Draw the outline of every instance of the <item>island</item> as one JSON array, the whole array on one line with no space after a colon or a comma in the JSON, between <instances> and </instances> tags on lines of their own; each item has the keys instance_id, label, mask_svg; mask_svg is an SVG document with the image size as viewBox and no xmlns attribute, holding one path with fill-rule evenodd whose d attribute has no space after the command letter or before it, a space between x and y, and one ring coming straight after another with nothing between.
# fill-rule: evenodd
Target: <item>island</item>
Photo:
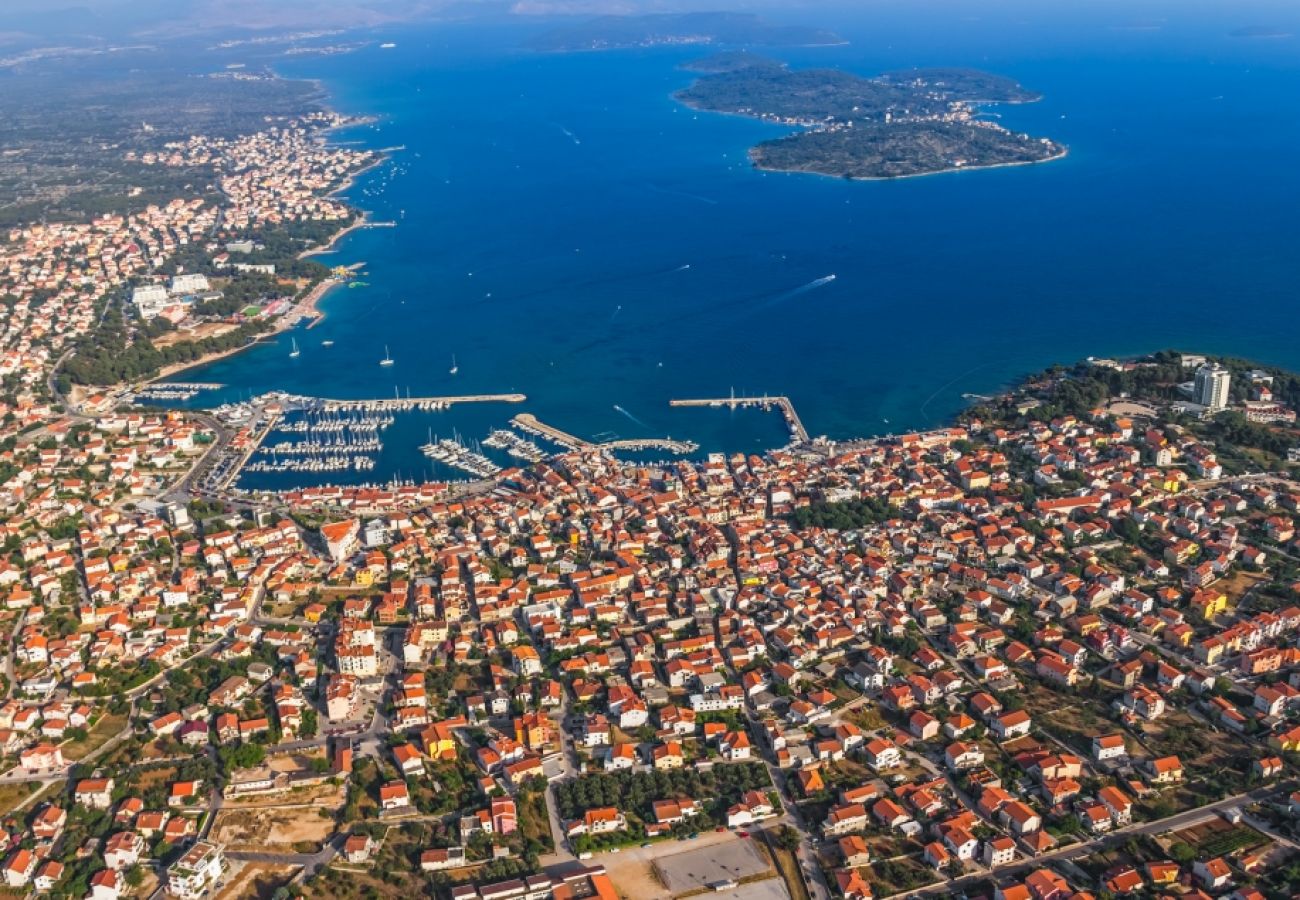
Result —
<instances>
[{"instance_id":1,"label":"island","mask_svg":"<svg viewBox=\"0 0 1300 900\"><path fill-rule=\"evenodd\" d=\"M883 179L1041 162L1065 156L1067 148L1053 140L1010 130L980 111L983 104L1036 102L1040 97L1009 78L977 70L952 68L911 69L867 78L835 68L797 70L760 55L734 51L714 55L685 67L702 77L675 96L690 108L748 116L801 129L795 133L759 144L750 150L750 159L757 168L775 171L807 172L853 179Z\"/></svg>"},{"instance_id":2,"label":"island","mask_svg":"<svg viewBox=\"0 0 1300 900\"><path fill-rule=\"evenodd\" d=\"M765 46L805 46L843 44L845 39L830 31L809 27L774 23L754 14L730 12L697 12L680 14L609 15L547 31L529 43L533 49L549 52L589 51L687 44L719 44Z\"/></svg>"}]
</instances>

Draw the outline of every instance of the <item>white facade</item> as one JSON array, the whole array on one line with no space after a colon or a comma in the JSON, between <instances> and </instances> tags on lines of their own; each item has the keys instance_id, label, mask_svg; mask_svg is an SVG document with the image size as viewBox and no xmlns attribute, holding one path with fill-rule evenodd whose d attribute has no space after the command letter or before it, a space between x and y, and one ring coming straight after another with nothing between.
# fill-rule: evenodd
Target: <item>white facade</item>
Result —
<instances>
[{"instance_id":1,"label":"white facade","mask_svg":"<svg viewBox=\"0 0 1300 900\"><path fill-rule=\"evenodd\" d=\"M174 295L190 294L209 290L209 283L205 275L199 274L185 274L173 277L170 287L170 293Z\"/></svg>"},{"instance_id":2,"label":"white facade","mask_svg":"<svg viewBox=\"0 0 1300 900\"><path fill-rule=\"evenodd\" d=\"M225 867L223 850L218 846L207 842L197 842L167 870L167 888L169 893L184 900L198 900L214 885L221 876Z\"/></svg>"},{"instance_id":3,"label":"white facade","mask_svg":"<svg viewBox=\"0 0 1300 900\"><path fill-rule=\"evenodd\" d=\"M1230 371L1217 363L1204 365L1197 369L1194 384L1194 396L1195 402L1212 410L1220 410L1227 407L1229 399Z\"/></svg>"}]
</instances>

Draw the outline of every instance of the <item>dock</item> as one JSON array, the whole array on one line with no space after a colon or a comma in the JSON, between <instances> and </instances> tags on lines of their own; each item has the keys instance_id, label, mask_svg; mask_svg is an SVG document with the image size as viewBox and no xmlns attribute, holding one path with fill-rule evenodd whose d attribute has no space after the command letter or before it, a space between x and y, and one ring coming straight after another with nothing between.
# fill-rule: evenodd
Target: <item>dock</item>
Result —
<instances>
[{"instance_id":1,"label":"dock","mask_svg":"<svg viewBox=\"0 0 1300 900\"><path fill-rule=\"evenodd\" d=\"M767 411L775 407L781 411L793 441L802 444L809 443L811 439L809 433L799 417L791 400L785 396L777 396L763 395L759 397L738 397L733 393L729 398L681 399L673 399L668 402L671 407L695 407L728 408L734 410L738 408L758 408Z\"/></svg>"},{"instance_id":2,"label":"dock","mask_svg":"<svg viewBox=\"0 0 1300 900\"><path fill-rule=\"evenodd\" d=\"M545 439L568 450L642 451L647 450L663 450L670 453L681 455L692 453L699 449L699 445L692 441L663 438L618 439L600 442L588 441L543 423L531 414L525 413L512 418L511 423L520 430Z\"/></svg>"},{"instance_id":3,"label":"dock","mask_svg":"<svg viewBox=\"0 0 1300 900\"><path fill-rule=\"evenodd\" d=\"M435 397L398 397L386 399L344 400L325 398L298 398L316 403L328 411L363 410L380 410L444 409L457 404L501 402L506 403L520 403L526 401L526 395L521 393L466 395Z\"/></svg>"},{"instance_id":4,"label":"dock","mask_svg":"<svg viewBox=\"0 0 1300 900\"><path fill-rule=\"evenodd\" d=\"M567 433L559 429L541 422L533 414L523 413L512 418L511 423L520 430L526 433L541 437L568 450L583 450L595 448L596 444Z\"/></svg>"}]
</instances>

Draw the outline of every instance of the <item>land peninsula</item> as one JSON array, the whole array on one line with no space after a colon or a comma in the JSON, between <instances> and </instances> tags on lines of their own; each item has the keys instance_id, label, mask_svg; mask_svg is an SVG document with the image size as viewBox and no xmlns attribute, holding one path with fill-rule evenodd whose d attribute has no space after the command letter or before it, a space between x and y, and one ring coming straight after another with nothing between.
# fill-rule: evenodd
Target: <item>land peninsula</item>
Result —
<instances>
[{"instance_id":1,"label":"land peninsula","mask_svg":"<svg viewBox=\"0 0 1300 900\"><path fill-rule=\"evenodd\" d=\"M979 107L987 103L1032 103L1041 97L1008 78L976 70L953 68L904 70L866 78L834 68L795 70L775 60L745 52L724 52L690 64L686 68L702 76L691 86L677 93L676 99L692 108L747 116L802 129L790 135L758 144L750 150L751 161L759 169L813 173L856 179L883 179L1041 162L1065 156L1066 148L1053 140L1013 131L981 115Z\"/></svg>"}]
</instances>

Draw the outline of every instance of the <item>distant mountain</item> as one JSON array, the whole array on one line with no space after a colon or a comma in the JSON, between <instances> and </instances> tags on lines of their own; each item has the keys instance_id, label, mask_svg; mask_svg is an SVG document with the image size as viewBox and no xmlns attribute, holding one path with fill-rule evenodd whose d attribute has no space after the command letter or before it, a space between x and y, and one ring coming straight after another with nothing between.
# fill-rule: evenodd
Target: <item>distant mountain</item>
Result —
<instances>
[{"instance_id":1,"label":"distant mountain","mask_svg":"<svg viewBox=\"0 0 1300 900\"><path fill-rule=\"evenodd\" d=\"M603 16L578 24L553 29L532 40L528 45L534 49L550 52L584 51L682 44L722 44L768 46L794 46L842 44L844 39L828 30L802 26L773 23L753 14L729 12L699 12L695 13L622 16Z\"/></svg>"}]
</instances>

